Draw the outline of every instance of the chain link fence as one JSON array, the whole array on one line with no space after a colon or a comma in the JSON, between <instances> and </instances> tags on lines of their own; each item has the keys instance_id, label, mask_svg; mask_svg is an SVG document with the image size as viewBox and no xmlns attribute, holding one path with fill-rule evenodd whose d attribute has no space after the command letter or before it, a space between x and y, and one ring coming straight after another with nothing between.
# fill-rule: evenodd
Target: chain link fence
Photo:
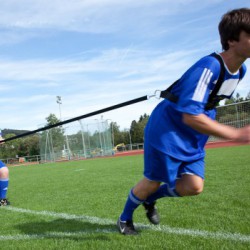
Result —
<instances>
[{"instance_id":1,"label":"chain link fence","mask_svg":"<svg viewBox=\"0 0 250 250\"><path fill-rule=\"evenodd\" d=\"M110 126L107 120L99 119L101 120L95 119L97 120L80 120L61 127L53 128L40 133L40 162L60 161L69 160L83 159L103 156L107 156L112 155L113 151L112 139L112 135Z\"/></svg>"},{"instance_id":2,"label":"chain link fence","mask_svg":"<svg viewBox=\"0 0 250 250\"><path fill-rule=\"evenodd\" d=\"M216 120L221 123L227 125L239 128L246 126L246 125L250 124L250 102L249 100L247 101L241 102L218 107L217 110ZM209 142L221 140L221 138L210 136L209 141Z\"/></svg>"}]
</instances>

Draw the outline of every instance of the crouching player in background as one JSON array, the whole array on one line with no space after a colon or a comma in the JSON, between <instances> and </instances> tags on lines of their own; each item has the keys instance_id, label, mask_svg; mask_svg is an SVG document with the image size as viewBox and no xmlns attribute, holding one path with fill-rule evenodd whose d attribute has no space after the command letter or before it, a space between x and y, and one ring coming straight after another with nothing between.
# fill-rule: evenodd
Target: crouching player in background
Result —
<instances>
[{"instance_id":1,"label":"crouching player in background","mask_svg":"<svg viewBox=\"0 0 250 250\"><path fill-rule=\"evenodd\" d=\"M9 180L9 171L7 166L1 161L0 162L0 206L3 206L10 205L10 203L7 199L6 197L8 188ZM2 135L0 132L0 141L3 140Z\"/></svg>"}]
</instances>

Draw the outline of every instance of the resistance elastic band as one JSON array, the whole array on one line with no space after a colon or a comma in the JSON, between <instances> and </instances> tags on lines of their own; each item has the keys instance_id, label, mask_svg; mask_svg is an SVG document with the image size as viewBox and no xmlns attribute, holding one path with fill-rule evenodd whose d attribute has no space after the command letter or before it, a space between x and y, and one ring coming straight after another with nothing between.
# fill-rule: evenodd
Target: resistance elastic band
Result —
<instances>
[{"instance_id":1,"label":"resistance elastic band","mask_svg":"<svg viewBox=\"0 0 250 250\"><path fill-rule=\"evenodd\" d=\"M59 126L86 118L92 116L96 115L109 111L116 109L133 104L143 101L147 100L156 95L148 96L147 95L128 101L115 105L99 110L83 115L70 119L51 125L46 126L42 128L41 128L31 131L18 135L5 139L0 141L0 143L3 142L11 141L16 139L30 135L43 131Z\"/></svg>"}]
</instances>

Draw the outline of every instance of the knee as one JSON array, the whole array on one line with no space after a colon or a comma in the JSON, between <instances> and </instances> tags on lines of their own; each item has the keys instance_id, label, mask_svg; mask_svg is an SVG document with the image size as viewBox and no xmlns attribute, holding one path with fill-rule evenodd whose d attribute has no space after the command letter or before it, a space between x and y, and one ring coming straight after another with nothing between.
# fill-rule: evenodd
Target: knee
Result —
<instances>
[{"instance_id":1,"label":"knee","mask_svg":"<svg viewBox=\"0 0 250 250\"><path fill-rule=\"evenodd\" d=\"M182 196L191 196L198 195L203 192L203 187L204 183L202 179L200 178L190 177L188 176L177 182L176 189L179 195L180 194Z\"/></svg>"},{"instance_id":2,"label":"knee","mask_svg":"<svg viewBox=\"0 0 250 250\"><path fill-rule=\"evenodd\" d=\"M192 196L199 195L201 192L202 194L203 188L204 187L198 186L185 186L180 189L177 189L178 194L181 196Z\"/></svg>"},{"instance_id":3,"label":"knee","mask_svg":"<svg viewBox=\"0 0 250 250\"><path fill-rule=\"evenodd\" d=\"M156 191L159 187L160 186L160 182L151 181L145 178L144 177L133 189L133 194L140 198L141 199L145 199L150 195Z\"/></svg>"},{"instance_id":4,"label":"knee","mask_svg":"<svg viewBox=\"0 0 250 250\"><path fill-rule=\"evenodd\" d=\"M202 193L203 189L203 185L196 185L198 184L187 187L187 191L189 195L200 195L198 194Z\"/></svg>"},{"instance_id":5,"label":"knee","mask_svg":"<svg viewBox=\"0 0 250 250\"><path fill-rule=\"evenodd\" d=\"M160 182L152 181L146 178L145 178L140 182L141 184L144 188L145 189L147 189L153 192L154 192L159 188L160 184Z\"/></svg>"},{"instance_id":6,"label":"knee","mask_svg":"<svg viewBox=\"0 0 250 250\"><path fill-rule=\"evenodd\" d=\"M4 179L5 178L9 178L9 171L8 167L2 167L0 170L0 178Z\"/></svg>"}]
</instances>

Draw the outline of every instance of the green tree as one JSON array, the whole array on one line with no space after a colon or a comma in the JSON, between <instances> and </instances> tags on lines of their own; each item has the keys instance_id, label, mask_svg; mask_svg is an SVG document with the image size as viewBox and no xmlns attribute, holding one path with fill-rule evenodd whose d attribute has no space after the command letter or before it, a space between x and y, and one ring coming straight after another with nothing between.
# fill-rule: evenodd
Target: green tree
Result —
<instances>
[{"instance_id":1,"label":"green tree","mask_svg":"<svg viewBox=\"0 0 250 250\"><path fill-rule=\"evenodd\" d=\"M244 98L239 95L241 94L237 93L236 94L236 95L231 97L230 99L226 99L225 101L225 105L236 103L244 101ZM249 98L250 96L250 91L249 93Z\"/></svg>"},{"instance_id":2,"label":"green tree","mask_svg":"<svg viewBox=\"0 0 250 250\"><path fill-rule=\"evenodd\" d=\"M149 118L150 117L146 114L145 114L141 116L140 117L137 123L134 119L131 124L130 131L132 142L137 143L143 143L144 139L144 130Z\"/></svg>"},{"instance_id":3,"label":"green tree","mask_svg":"<svg viewBox=\"0 0 250 250\"><path fill-rule=\"evenodd\" d=\"M0 146L0 157L1 159L14 158L17 156L21 157L22 156L31 156L40 154L39 149L39 136L37 135L33 135L31 136L25 137L6 142ZM4 138L10 138L16 136L16 134L12 133L4 135Z\"/></svg>"},{"instance_id":4,"label":"green tree","mask_svg":"<svg viewBox=\"0 0 250 250\"><path fill-rule=\"evenodd\" d=\"M250 100L250 91L249 91L245 99L246 100Z\"/></svg>"},{"instance_id":5,"label":"green tree","mask_svg":"<svg viewBox=\"0 0 250 250\"><path fill-rule=\"evenodd\" d=\"M56 115L51 113L48 117L46 117L47 124L46 125L46 126L51 125L53 125L60 122L60 121L56 116Z\"/></svg>"},{"instance_id":6,"label":"green tree","mask_svg":"<svg viewBox=\"0 0 250 250\"><path fill-rule=\"evenodd\" d=\"M237 93L236 94L236 103L244 101L244 98L239 95L241 94Z\"/></svg>"},{"instance_id":7,"label":"green tree","mask_svg":"<svg viewBox=\"0 0 250 250\"><path fill-rule=\"evenodd\" d=\"M20 144L20 140L22 139L18 139L10 141L9 141L0 145L0 158L3 159L11 158L15 158L18 153L18 149ZM10 138L15 136L15 134L11 134L6 134L4 137L5 139Z\"/></svg>"},{"instance_id":8,"label":"green tree","mask_svg":"<svg viewBox=\"0 0 250 250\"><path fill-rule=\"evenodd\" d=\"M36 134L34 135L22 138L19 145L17 154L20 156L28 156L39 155L39 136Z\"/></svg>"},{"instance_id":9,"label":"green tree","mask_svg":"<svg viewBox=\"0 0 250 250\"><path fill-rule=\"evenodd\" d=\"M236 100L233 96L232 98L228 99L225 100L225 105L227 105L232 104L236 102Z\"/></svg>"},{"instance_id":10,"label":"green tree","mask_svg":"<svg viewBox=\"0 0 250 250\"><path fill-rule=\"evenodd\" d=\"M47 137L50 136L53 146L54 150L56 151L60 151L63 149L63 145L65 145L65 141L64 130L62 126L58 126L45 131L40 134L40 140L44 142L45 142ZM56 116L55 114L50 114L47 118L46 116L47 125L46 123L45 127L59 123L60 121ZM46 146L41 144L41 147L45 147ZM40 150L44 150L43 148Z\"/></svg>"},{"instance_id":11,"label":"green tree","mask_svg":"<svg viewBox=\"0 0 250 250\"><path fill-rule=\"evenodd\" d=\"M114 145L112 146L114 146L121 143L125 143L124 140L124 138L121 131L120 130L120 126L117 126L119 125L115 122L111 122L110 124L110 128L112 137L112 140L114 140Z\"/></svg>"}]
</instances>

